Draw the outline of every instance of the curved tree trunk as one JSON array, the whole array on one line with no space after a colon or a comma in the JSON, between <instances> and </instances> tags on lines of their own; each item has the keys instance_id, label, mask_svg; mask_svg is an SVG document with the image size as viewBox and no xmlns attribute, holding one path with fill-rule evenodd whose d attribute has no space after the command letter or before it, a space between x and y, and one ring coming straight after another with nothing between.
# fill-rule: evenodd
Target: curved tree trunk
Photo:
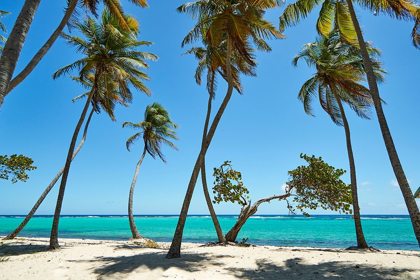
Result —
<instances>
[{"instance_id":1,"label":"curved tree trunk","mask_svg":"<svg viewBox=\"0 0 420 280\"><path fill-rule=\"evenodd\" d=\"M134 239L138 239L143 238L141 234L139 232L136 226L133 215L133 198L134 190L138 176L139 172L139 169L146 154L146 147L145 147L142 155L136 166L134 177L131 185L129 195L128 210L129 222L131 231L133 238Z\"/></svg>"},{"instance_id":2,"label":"curved tree trunk","mask_svg":"<svg viewBox=\"0 0 420 280\"><path fill-rule=\"evenodd\" d=\"M78 0L71 0L61 21L57 28L46 42L41 48L35 55L23 70L11 80L6 91L5 96L6 96L18 85L28 76L42 59L49 50L56 40L70 19L77 5Z\"/></svg>"},{"instance_id":3,"label":"curved tree trunk","mask_svg":"<svg viewBox=\"0 0 420 280\"><path fill-rule=\"evenodd\" d=\"M206 178L205 157L203 157L203 161L201 169L202 184L206 202L217 234L219 242L226 242L216 214L209 194L207 182ZM211 111L214 87L214 81L215 75L214 70L212 73L210 90L209 95L208 106L206 118L203 133L202 148L204 144L207 134Z\"/></svg>"},{"instance_id":4,"label":"curved tree trunk","mask_svg":"<svg viewBox=\"0 0 420 280\"><path fill-rule=\"evenodd\" d=\"M340 109L341 114L345 131L348 155L350 168L351 186L352 193L353 207L355 227L356 231L357 247L360 248L368 248L367 242L366 242L362 228L360 213L360 209L358 201L358 193L356 175L356 171L353 153L349 126L341 100L337 94L335 88L333 88L334 94Z\"/></svg>"},{"instance_id":5,"label":"curved tree trunk","mask_svg":"<svg viewBox=\"0 0 420 280\"><path fill-rule=\"evenodd\" d=\"M213 137L216 130L217 126L230 99L232 95L233 89L233 85L231 69L231 62L232 44L230 36L228 34L227 39L227 53L226 62L228 86L227 93L212 123L204 144L201 149L197 159L190 179L177 225L171 245L171 246L167 255L166 258L178 258L181 256L180 252L182 240L183 232L188 212L189 207L199 173L202 166L205 155Z\"/></svg>"},{"instance_id":6,"label":"curved tree trunk","mask_svg":"<svg viewBox=\"0 0 420 280\"><path fill-rule=\"evenodd\" d=\"M68 176L70 169L72 158L76 142L79 132L84 120L89 106L95 92L97 88L98 78L100 74L96 72L94 84L85 105L78 123L75 129L71 142L68 153L60 186L53 222L50 238L50 244L49 249L59 249L58 236L58 229L60 216L64 194Z\"/></svg>"},{"instance_id":7,"label":"curved tree trunk","mask_svg":"<svg viewBox=\"0 0 420 280\"><path fill-rule=\"evenodd\" d=\"M57 174L52 181L44 191L31 210L25 218L17 228L10 234L6 237L5 236L4 240L9 240L15 238L26 225L33 216L43 201L49 193L63 173L64 171L64 166ZM72 160L74 159L82 147L86 139L87 132L90 122L92 116L94 111L94 107L92 109L89 116L85 126L83 137L80 142L74 153L73 152Z\"/></svg>"},{"instance_id":8,"label":"curved tree trunk","mask_svg":"<svg viewBox=\"0 0 420 280\"><path fill-rule=\"evenodd\" d=\"M379 123L382 134L391 164L405 201L412 223L415 235L420 247L420 215L419 210L401 164L384 114L382 107L381 100L370 58L369 57L366 46L358 20L351 0L346 0L349 7L350 14L356 31L358 40L362 55L370 92L373 100Z\"/></svg>"},{"instance_id":9,"label":"curved tree trunk","mask_svg":"<svg viewBox=\"0 0 420 280\"><path fill-rule=\"evenodd\" d=\"M269 202L272 200L276 199L280 200L285 199L290 196L290 192L283 195L274 196L266 198L265 198L258 200L255 204L251 206L247 204L242 207L241 212L235 224L229 232L225 235L226 241L232 242L235 242L238 235L242 227L250 217L256 213L260 204L265 202Z\"/></svg>"},{"instance_id":10,"label":"curved tree trunk","mask_svg":"<svg viewBox=\"0 0 420 280\"><path fill-rule=\"evenodd\" d=\"M19 15L11 32L6 42L1 55L0 60L0 108L4 101L9 83L11 79L19 58L22 48L27 36L30 27L35 14L38 8L39 4L41 0L26 0Z\"/></svg>"}]
</instances>

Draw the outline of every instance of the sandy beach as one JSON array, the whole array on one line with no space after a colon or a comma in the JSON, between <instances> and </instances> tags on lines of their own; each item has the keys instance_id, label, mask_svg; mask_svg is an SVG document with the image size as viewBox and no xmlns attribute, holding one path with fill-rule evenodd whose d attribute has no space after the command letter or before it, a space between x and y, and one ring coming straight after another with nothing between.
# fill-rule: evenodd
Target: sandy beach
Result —
<instances>
[{"instance_id":1,"label":"sandy beach","mask_svg":"<svg viewBox=\"0 0 420 280\"><path fill-rule=\"evenodd\" d=\"M1 241L0 252L0 279L321 279L325 278L364 279L420 279L420 252L389 250L377 252L367 252L339 249L292 247L258 246L242 247L229 245L225 246L202 246L205 244L183 243L182 258L169 260L165 258L169 243L158 243L162 248L145 248L133 241L113 241L66 239L60 239L61 249L56 251L48 251L48 240L41 238L19 238L11 241Z\"/></svg>"}]
</instances>

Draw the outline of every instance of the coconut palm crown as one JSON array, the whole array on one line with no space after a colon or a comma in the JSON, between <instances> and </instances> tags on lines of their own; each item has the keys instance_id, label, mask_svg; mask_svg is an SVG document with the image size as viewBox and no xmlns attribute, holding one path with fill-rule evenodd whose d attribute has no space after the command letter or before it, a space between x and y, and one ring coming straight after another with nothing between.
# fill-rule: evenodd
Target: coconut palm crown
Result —
<instances>
[{"instance_id":1,"label":"coconut palm crown","mask_svg":"<svg viewBox=\"0 0 420 280\"><path fill-rule=\"evenodd\" d=\"M292 64L296 67L299 60L304 59L308 66L316 67L316 72L313 77L305 82L300 91L298 97L303 103L305 112L313 116L311 103L317 96L324 111L328 113L334 123L341 126L343 125L341 113L335 97L334 91L336 91L341 101L347 103L350 107L359 117L367 119L369 118L368 110L373 103L368 89L360 83L366 82L366 76L360 50L356 47L347 43L340 39L340 34L336 31L329 34L329 38L320 35L315 43L309 43L304 45L301 52L294 58ZM370 56L374 68L377 81L383 82L386 71L382 69L382 64L376 59L380 54L380 50L373 47L367 42Z\"/></svg>"},{"instance_id":2,"label":"coconut palm crown","mask_svg":"<svg viewBox=\"0 0 420 280\"><path fill-rule=\"evenodd\" d=\"M101 76L104 79L113 79L118 85L119 90L128 96L131 92L128 85L132 85L136 89L150 95L150 90L144 85L143 80L149 80L149 76L139 69L149 67L145 60L156 60L158 57L150 53L137 51L138 47L151 45L151 42L135 40L138 34L138 22L133 18L126 17L132 28L128 31L122 28L117 20L108 10L104 10L100 23L89 17L84 22L74 22L75 27L87 38L85 40L78 36L62 35L69 45L75 46L77 51L82 53L85 57L58 70L53 76L54 79L75 70L79 71L79 81L92 80L92 76L97 77Z\"/></svg>"},{"instance_id":3,"label":"coconut palm crown","mask_svg":"<svg viewBox=\"0 0 420 280\"><path fill-rule=\"evenodd\" d=\"M126 146L129 151L133 143L142 137L144 142L147 153L154 158L157 156L164 162L166 161L161 150L163 143L177 150L177 147L170 141L166 138L177 140L175 129L179 126L172 122L168 113L165 108L163 108L161 104L155 102L151 105L147 106L144 116L144 121L137 123L125 122L122 127L129 127L135 129L140 129L141 131L128 138Z\"/></svg>"},{"instance_id":4,"label":"coconut palm crown","mask_svg":"<svg viewBox=\"0 0 420 280\"><path fill-rule=\"evenodd\" d=\"M335 29L339 32L340 36L352 44L357 45L358 41L356 31L350 15L349 7L346 0L297 0L296 2L287 6L280 17L279 30L283 31L288 27L294 26L309 15L317 6L322 6L317 20L316 27L319 34L328 37L331 32ZM375 15L386 14L397 19L410 20L417 22L414 27L411 34L413 44L418 47L420 42L419 38L420 34L419 22L420 18L420 5L414 0L353 0L354 3L359 5L364 8L372 11Z\"/></svg>"}]
</instances>

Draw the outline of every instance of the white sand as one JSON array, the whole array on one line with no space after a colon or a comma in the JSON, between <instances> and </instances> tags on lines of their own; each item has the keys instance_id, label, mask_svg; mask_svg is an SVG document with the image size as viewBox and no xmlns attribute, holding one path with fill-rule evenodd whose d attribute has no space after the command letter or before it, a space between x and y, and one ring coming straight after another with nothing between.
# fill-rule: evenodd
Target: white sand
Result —
<instances>
[{"instance_id":1,"label":"white sand","mask_svg":"<svg viewBox=\"0 0 420 280\"><path fill-rule=\"evenodd\" d=\"M130 241L111 241L60 239L62 249L48 252L48 240L39 238L19 238L12 241L2 241L0 247L0 279L78 279L214 279L315 279L334 278L355 279L420 279L420 251L398 251L364 252L335 249L263 246L251 247L223 246L204 247L199 244L183 244L182 259L165 259L168 243L159 243L164 249L143 248Z\"/></svg>"}]
</instances>

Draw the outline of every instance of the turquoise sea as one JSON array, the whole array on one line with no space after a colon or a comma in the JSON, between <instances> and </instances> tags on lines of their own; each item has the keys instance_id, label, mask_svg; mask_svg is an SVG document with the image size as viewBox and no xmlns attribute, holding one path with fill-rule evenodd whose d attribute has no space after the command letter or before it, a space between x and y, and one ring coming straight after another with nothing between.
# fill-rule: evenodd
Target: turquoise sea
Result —
<instances>
[{"instance_id":1,"label":"turquoise sea","mask_svg":"<svg viewBox=\"0 0 420 280\"><path fill-rule=\"evenodd\" d=\"M237 240L240 241L244 238L248 238L248 243L259 245L294 246L329 247L345 248L356 245L355 240L354 223L351 216L343 215L315 215L308 218L303 216L285 215L255 215L249 219L241 231ZM410 250L419 250L409 217L404 215L372 215L361 217L366 239L369 245L379 249ZM59 229L61 238L72 238L122 240L130 238L130 232L127 216L118 215L96 216L62 216ZM176 225L178 217L169 215L150 215L146 216L136 216L135 220L140 232L146 237L159 241L171 241ZM188 217L184 234L184 242L199 242L203 243L217 240L211 217L202 215L192 215ZM20 236L31 237L49 237L52 221L52 216L35 216L21 233ZM17 216L1 215L0 220L0 236L4 236L9 233L23 220L24 216ZM237 216L231 215L222 215L218 218L225 234L236 221Z\"/></svg>"}]
</instances>

